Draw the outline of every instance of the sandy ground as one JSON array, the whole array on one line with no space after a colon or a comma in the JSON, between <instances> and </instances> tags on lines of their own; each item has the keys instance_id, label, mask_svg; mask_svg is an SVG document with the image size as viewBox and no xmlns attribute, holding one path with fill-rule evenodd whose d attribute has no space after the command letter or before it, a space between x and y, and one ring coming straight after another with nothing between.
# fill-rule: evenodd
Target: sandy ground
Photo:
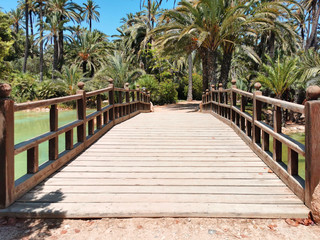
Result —
<instances>
[{"instance_id":1,"label":"sandy ground","mask_svg":"<svg viewBox=\"0 0 320 240\"><path fill-rule=\"evenodd\" d=\"M195 239L199 240L216 239L273 239L294 239L315 240L320 239L320 226L315 225L305 226L304 225L292 226L282 219L226 219L204 218L157 218L153 219L147 218L117 219L81 220L32 220L12 219L0 219L0 240L19 239L25 240L48 239L75 239L79 240L104 239L141 239L145 240L154 239L169 239L190 240Z\"/></svg>"},{"instance_id":2,"label":"sandy ground","mask_svg":"<svg viewBox=\"0 0 320 240\"><path fill-rule=\"evenodd\" d=\"M5 240L20 239L25 240L50 239L54 240L61 239L89 240L94 239L141 239L146 240L153 239L157 240L168 239L184 240L231 239L268 239L272 240L279 239L286 239L320 240L320 226L312 224L307 226L298 223L294 220L290 221L283 219L240 219L194 218L141 218L119 219L98 219L94 220L50 219L45 220L37 219L28 219L0 218L0 240ZM197 107L198 102L186 103L162 107L156 106L154 111L169 111L180 110L189 112L198 110Z\"/></svg>"}]
</instances>

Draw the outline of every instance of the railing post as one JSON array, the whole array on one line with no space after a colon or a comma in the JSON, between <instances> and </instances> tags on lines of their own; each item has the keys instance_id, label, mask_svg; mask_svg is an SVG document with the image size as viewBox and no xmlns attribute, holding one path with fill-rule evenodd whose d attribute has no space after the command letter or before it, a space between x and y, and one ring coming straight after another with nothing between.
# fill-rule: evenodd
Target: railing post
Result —
<instances>
[{"instance_id":1,"label":"railing post","mask_svg":"<svg viewBox=\"0 0 320 240\"><path fill-rule=\"evenodd\" d=\"M282 107L274 106L274 117L273 121L274 127L273 125L274 131L274 132L279 133L283 132L282 131L281 129L282 127L281 122L282 124L282 117L281 108ZM282 161L282 142L274 138L273 143L273 158L274 160L279 162Z\"/></svg>"},{"instance_id":2,"label":"railing post","mask_svg":"<svg viewBox=\"0 0 320 240\"><path fill-rule=\"evenodd\" d=\"M259 127L258 128L255 124L255 121L260 121L261 119L261 111L262 106L261 102L256 99L256 96L261 96L262 94L261 90L260 92L261 84L257 82L257 83L254 84L254 86L256 90L253 94L253 139L253 143L260 143L261 141L261 133Z\"/></svg>"},{"instance_id":3,"label":"railing post","mask_svg":"<svg viewBox=\"0 0 320 240\"><path fill-rule=\"evenodd\" d=\"M218 98L218 103L219 101L218 110L218 114L221 116L223 112L223 109L220 104L221 104L223 99L222 92L219 91L223 90L223 86L222 88L223 84L221 83L219 83L219 87L218 91L219 89Z\"/></svg>"},{"instance_id":4,"label":"railing post","mask_svg":"<svg viewBox=\"0 0 320 240\"><path fill-rule=\"evenodd\" d=\"M96 98L97 104L97 111L101 111L102 109L102 98L100 94L98 94ZM101 129L102 127L102 114L101 114L97 116L96 119L97 124L95 125L97 125L97 129Z\"/></svg>"},{"instance_id":5,"label":"railing post","mask_svg":"<svg viewBox=\"0 0 320 240\"><path fill-rule=\"evenodd\" d=\"M59 149L59 145L58 136L55 137L49 140L49 160L54 160L58 159ZM56 103L55 105L51 105L50 112L50 131L52 132L56 132L58 129L58 111ZM34 172L29 172L32 173Z\"/></svg>"},{"instance_id":6,"label":"railing post","mask_svg":"<svg viewBox=\"0 0 320 240\"><path fill-rule=\"evenodd\" d=\"M0 84L0 208L4 208L10 205L14 200L14 165L14 101L9 98L11 91L11 86L8 84Z\"/></svg>"},{"instance_id":7,"label":"railing post","mask_svg":"<svg viewBox=\"0 0 320 240\"><path fill-rule=\"evenodd\" d=\"M211 86L211 90L210 95L211 102L210 107L211 105L211 110L213 113L214 109L214 102L213 104L214 98L214 92L213 92L215 89L215 85L212 84Z\"/></svg>"},{"instance_id":8,"label":"railing post","mask_svg":"<svg viewBox=\"0 0 320 240\"><path fill-rule=\"evenodd\" d=\"M126 115L129 115L130 117L130 97L129 87L129 83L126 83L124 87L126 91L126 103L128 103L129 105L128 105L125 107L126 111Z\"/></svg>"},{"instance_id":9,"label":"railing post","mask_svg":"<svg viewBox=\"0 0 320 240\"><path fill-rule=\"evenodd\" d=\"M138 112L140 109L140 99L141 101L140 94L140 88L138 87L140 87L137 83L136 88L136 94L137 108L136 106L137 110Z\"/></svg>"},{"instance_id":10,"label":"railing post","mask_svg":"<svg viewBox=\"0 0 320 240\"><path fill-rule=\"evenodd\" d=\"M206 94L205 92L206 96L206 101L208 104L210 100L209 97L209 89L206 89ZM206 105L206 109L208 112L209 108L209 104Z\"/></svg>"},{"instance_id":11,"label":"railing post","mask_svg":"<svg viewBox=\"0 0 320 240\"><path fill-rule=\"evenodd\" d=\"M232 82L231 95L231 100L230 104L231 106L230 111L231 115L230 119L233 123L234 121L235 123L236 113L232 108L232 107L236 107L237 99L237 95L235 91L232 90L237 88L236 85L236 79L232 79L231 84Z\"/></svg>"},{"instance_id":12,"label":"railing post","mask_svg":"<svg viewBox=\"0 0 320 240\"><path fill-rule=\"evenodd\" d=\"M78 142L83 142L83 144L86 140L86 94L84 90L83 91L84 85L84 83L83 82L79 82L78 84L79 90L75 93L83 95L82 96L82 98L78 100L77 101L77 108L78 120L82 120L83 122L82 124L77 127L77 138Z\"/></svg>"},{"instance_id":13,"label":"railing post","mask_svg":"<svg viewBox=\"0 0 320 240\"><path fill-rule=\"evenodd\" d=\"M109 83L109 87L108 85L109 89L111 86L112 90L109 91L109 105L112 106L110 110L109 111L109 120L113 122L113 126L115 123L115 117L114 100L114 87L113 80L111 77L108 81Z\"/></svg>"},{"instance_id":14,"label":"railing post","mask_svg":"<svg viewBox=\"0 0 320 240\"><path fill-rule=\"evenodd\" d=\"M320 98L320 88L316 86L312 86L307 89L307 100L308 100L305 104L305 145L306 149L305 162L305 202L307 206L311 207L312 196L314 191L316 187L320 181L320 131L319 133L320 125L320 101L316 99ZM314 201L319 201L319 199L314 199Z\"/></svg>"},{"instance_id":15,"label":"railing post","mask_svg":"<svg viewBox=\"0 0 320 240\"><path fill-rule=\"evenodd\" d=\"M147 91L147 101L149 108L148 110L151 112L152 108L151 110L151 101L150 103L151 96L150 91Z\"/></svg>"}]
</instances>

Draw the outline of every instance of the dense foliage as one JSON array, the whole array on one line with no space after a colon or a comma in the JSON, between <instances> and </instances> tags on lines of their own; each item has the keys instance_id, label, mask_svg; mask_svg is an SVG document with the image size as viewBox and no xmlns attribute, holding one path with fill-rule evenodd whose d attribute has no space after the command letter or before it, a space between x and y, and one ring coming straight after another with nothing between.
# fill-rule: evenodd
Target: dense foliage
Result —
<instances>
[{"instance_id":1,"label":"dense foliage","mask_svg":"<svg viewBox=\"0 0 320 240\"><path fill-rule=\"evenodd\" d=\"M161 10L161 0L141 0L141 11L125 15L116 35L111 42L107 35L95 29L95 21L99 21L100 8L94 1L89 0L81 6L70 0L19 0L19 6L7 13L0 11L0 81L9 82L13 88L13 97L19 102L74 94L78 81L85 81L88 90L106 87L108 78L113 78L116 86L121 88L127 81L133 87L139 84L140 88L145 87L151 91L152 101L157 104L171 103L181 99L200 99L203 91L220 83L225 87L229 86L231 78L237 79L237 86L244 90L251 90L253 83L260 81L266 94L280 98L302 102L306 87L311 84L319 84L320 66L318 23L319 21L320 1L300 0L270 0L266 1L256 0L190 0L172 1L176 8L169 10Z\"/></svg>"}]
</instances>

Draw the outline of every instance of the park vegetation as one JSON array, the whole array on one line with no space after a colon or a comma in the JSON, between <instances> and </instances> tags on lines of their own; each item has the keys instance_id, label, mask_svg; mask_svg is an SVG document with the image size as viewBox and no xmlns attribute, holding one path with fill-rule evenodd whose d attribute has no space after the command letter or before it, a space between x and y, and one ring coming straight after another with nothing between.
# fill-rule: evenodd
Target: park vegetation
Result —
<instances>
[{"instance_id":1,"label":"park vegetation","mask_svg":"<svg viewBox=\"0 0 320 240\"><path fill-rule=\"evenodd\" d=\"M237 87L243 90L251 91L255 82L259 81L263 87L264 94L289 101L302 103L305 98L305 90L308 85L320 85L320 65L318 25L320 13L320 0L184 0L178 1L170 0L175 7L169 10L161 9L162 0L140 0L141 12L129 13L121 19L116 36L109 36L95 29L95 24L100 18L100 8L94 1L89 0L81 6L70 0L20 0L17 8L6 13L0 9L0 81L10 83L13 89L12 97L18 102L50 98L74 94L77 89L77 84L80 80L86 83L86 91L107 87L109 78L114 79L115 86L122 87L127 81L132 88L139 84L151 91L151 98L154 103L163 104L175 102L179 99L201 99L202 92L222 82L224 88L230 87L230 79L237 79Z\"/></svg>"}]
</instances>

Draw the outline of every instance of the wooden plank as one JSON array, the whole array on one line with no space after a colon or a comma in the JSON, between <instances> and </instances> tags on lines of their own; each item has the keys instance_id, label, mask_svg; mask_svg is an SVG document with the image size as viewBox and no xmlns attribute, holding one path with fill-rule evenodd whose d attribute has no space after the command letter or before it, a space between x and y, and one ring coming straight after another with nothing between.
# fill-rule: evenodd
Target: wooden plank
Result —
<instances>
[{"instance_id":1,"label":"wooden plank","mask_svg":"<svg viewBox=\"0 0 320 240\"><path fill-rule=\"evenodd\" d=\"M28 202L49 203L53 202L68 203L133 203L131 204L140 203L177 203L175 202L184 203L223 203L254 204L270 204L293 205L301 205L301 201L296 196L288 195L241 195L225 194L221 195L217 194L204 195L188 194L105 194L101 193L95 194L78 193L65 195L62 192L56 191L50 194L42 193L28 193L18 200L18 202Z\"/></svg>"},{"instance_id":2,"label":"wooden plank","mask_svg":"<svg viewBox=\"0 0 320 240\"><path fill-rule=\"evenodd\" d=\"M218 203L214 204L204 203L143 203L139 204L125 203L111 203L107 204L103 203L84 203L80 204L68 203L40 203L15 203L10 209L9 216L22 217L53 218L92 218L115 217L219 217L256 218L307 218L309 211L305 206L294 206L295 211L292 212L293 205L261 204L228 204ZM63 209L69 209L67 211Z\"/></svg>"},{"instance_id":3,"label":"wooden plank","mask_svg":"<svg viewBox=\"0 0 320 240\"><path fill-rule=\"evenodd\" d=\"M142 161L106 161L108 160L102 161L98 161L92 160L94 161L74 161L67 165L76 167L80 166L85 167L123 167L206 167L210 168L215 167L265 167L267 166L261 161L251 162L226 162L216 161L212 162L208 161L204 162L196 161L191 161L187 162L181 161Z\"/></svg>"},{"instance_id":4,"label":"wooden plank","mask_svg":"<svg viewBox=\"0 0 320 240\"><path fill-rule=\"evenodd\" d=\"M248 186L252 187L257 186L263 186L267 187L278 186L284 186L281 180L275 178L269 179L174 179L176 178L168 179L150 179L146 178L128 179L109 179L93 178L89 179L67 178L59 178L57 179L53 178L47 180L39 185L44 186L95 186L171 186L234 186Z\"/></svg>"},{"instance_id":5,"label":"wooden plank","mask_svg":"<svg viewBox=\"0 0 320 240\"><path fill-rule=\"evenodd\" d=\"M90 194L97 193L147 193L151 194L158 193L178 193L201 194L240 194L263 195L267 194L274 195L290 195L293 193L285 186L265 187L255 186L257 187L243 186L95 186L94 188L91 186L58 186L60 187L52 186L37 186L29 192L37 192L48 193L53 192L58 190L65 194L72 193L86 193Z\"/></svg>"},{"instance_id":6,"label":"wooden plank","mask_svg":"<svg viewBox=\"0 0 320 240\"><path fill-rule=\"evenodd\" d=\"M262 179L269 178L275 179L277 177L274 175L269 173L265 170L264 172L256 173L239 172L239 173L234 172L228 173L223 172L207 173L196 174L192 173L165 173L161 172L149 173L136 173L130 172L122 173L108 172L110 173L100 172L73 172L65 171L61 172L61 171L57 172L54 176L56 178L86 178L84 179L93 178L113 179L120 178L134 179L139 178L157 178L157 179L161 178L168 179L166 178L186 179L190 178L191 179L231 179L236 178L243 179L264 178Z\"/></svg>"},{"instance_id":7,"label":"wooden plank","mask_svg":"<svg viewBox=\"0 0 320 240\"><path fill-rule=\"evenodd\" d=\"M187 167L189 166L183 167L103 167L101 166L97 167L93 166L87 167L80 167L68 166L60 171L77 172L132 172L141 172L139 173L148 172L162 172L166 173L168 172L177 173L181 172L200 173L204 172L208 173L219 172L248 172L257 173L266 171L266 168L262 167L225 167Z\"/></svg>"}]
</instances>

